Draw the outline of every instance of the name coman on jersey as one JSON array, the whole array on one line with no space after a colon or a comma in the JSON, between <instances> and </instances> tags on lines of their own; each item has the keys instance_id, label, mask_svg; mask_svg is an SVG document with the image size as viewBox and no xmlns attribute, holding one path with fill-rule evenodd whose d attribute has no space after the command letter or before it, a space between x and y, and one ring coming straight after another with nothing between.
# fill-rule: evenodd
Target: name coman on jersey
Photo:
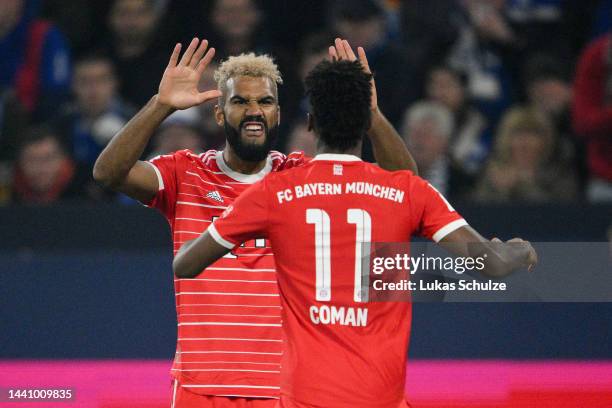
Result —
<instances>
[{"instance_id":1,"label":"name coman on jersey","mask_svg":"<svg viewBox=\"0 0 612 408\"><path fill-rule=\"evenodd\" d=\"M177 347L172 372L182 385L193 392L206 395L225 395L278 398L282 349L279 293L277 289L274 262L269 242L257 238L249 241L212 265L195 279L174 279L178 328ZM273 151L269 155L264 168L257 174L245 175L232 171L226 164L220 151L208 151L200 155L187 151L180 151L170 155L157 156L150 161L159 179L159 191L152 201L145 204L161 211L171 226L174 255L184 242L198 237L248 187L269 173L302 164L306 160L300 152L287 156Z\"/></svg>"}]
</instances>

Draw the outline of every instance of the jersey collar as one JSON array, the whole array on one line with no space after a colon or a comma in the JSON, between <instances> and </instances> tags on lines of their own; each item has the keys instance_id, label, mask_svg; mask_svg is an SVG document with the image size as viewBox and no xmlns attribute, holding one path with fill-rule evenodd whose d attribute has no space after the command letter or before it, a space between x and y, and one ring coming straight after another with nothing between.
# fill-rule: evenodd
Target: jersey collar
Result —
<instances>
[{"instance_id":1,"label":"jersey collar","mask_svg":"<svg viewBox=\"0 0 612 408\"><path fill-rule=\"evenodd\" d=\"M264 178L271 171L272 167L272 160L269 154L268 156L264 168L257 173L253 174L245 174L237 172L233 170L228 166L223 157L223 151L217 151L215 158L217 164L220 170L225 174L231 178L237 181L245 183L250 184L254 183Z\"/></svg>"},{"instance_id":2,"label":"jersey collar","mask_svg":"<svg viewBox=\"0 0 612 408\"><path fill-rule=\"evenodd\" d=\"M353 155L347 154L340 154L326 153L322 153L324 154L319 154L315 156L312 160L338 161L351 162L360 161L362 160L358 157Z\"/></svg>"}]
</instances>

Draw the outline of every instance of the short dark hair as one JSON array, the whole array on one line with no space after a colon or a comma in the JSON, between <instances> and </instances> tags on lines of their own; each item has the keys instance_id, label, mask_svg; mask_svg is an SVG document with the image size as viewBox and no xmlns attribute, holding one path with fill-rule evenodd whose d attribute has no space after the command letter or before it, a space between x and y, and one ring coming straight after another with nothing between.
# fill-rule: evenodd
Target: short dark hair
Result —
<instances>
[{"instance_id":1,"label":"short dark hair","mask_svg":"<svg viewBox=\"0 0 612 408\"><path fill-rule=\"evenodd\" d=\"M49 124L40 124L28 128L21 137L18 146L18 151L21 153L28 147L39 142L50 138L56 142L63 153L67 153L67 147L64 141L58 134L57 130Z\"/></svg>"},{"instance_id":2,"label":"short dark hair","mask_svg":"<svg viewBox=\"0 0 612 408\"><path fill-rule=\"evenodd\" d=\"M115 72L115 67L112 58L105 52L101 50L92 50L79 55L74 62L74 67L82 65L97 63L103 63L108 64L112 71L114 76Z\"/></svg>"},{"instance_id":3,"label":"short dark hair","mask_svg":"<svg viewBox=\"0 0 612 408\"><path fill-rule=\"evenodd\" d=\"M82 54L77 57L74 62L74 66L75 70L79 67L84 65L95 64L106 64L110 70L111 74L114 78L117 78L117 73L116 69L115 64L110 56L105 52L101 50L94 50Z\"/></svg>"},{"instance_id":4,"label":"short dark hair","mask_svg":"<svg viewBox=\"0 0 612 408\"><path fill-rule=\"evenodd\" d=\"M440 64L438 65L433 65L428 71L428 76L430 80L432 74L436 71L444 71L450 73L454 77L455 77L462 87L465 88L469 85L469 79L467 74L464 70L457 69L447 64Z\"/></svg>"},{"instance_id":5,"label":"short dark hair","mask_svg":"<svg viewBox=\"0 0 612 408\"><path fill-rule=\"evenodd\" d=\"M315 129L321 141L328 147L344 151L356 146L370 126L371 122L371 113L370 106L372 93L370 81L373 76L365 72L359 61L333 61L323 60L308 75L305 81L306 93L309 98Z\"/></svg>"}]
</instances>

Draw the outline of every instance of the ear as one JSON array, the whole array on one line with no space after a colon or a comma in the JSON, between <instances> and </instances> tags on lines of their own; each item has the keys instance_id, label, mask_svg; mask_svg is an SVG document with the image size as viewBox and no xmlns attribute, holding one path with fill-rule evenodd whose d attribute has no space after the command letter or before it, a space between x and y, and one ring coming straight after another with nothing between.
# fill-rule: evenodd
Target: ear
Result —
<instances>
[{"instance_id":1,"label":"ear","mask_svg":"<svg viewBox=\"0 0 612 408\"><path fill-rule=\"evenodd\" d=\"M312 132L314 129L314 121L313 116L309 113L307 113L307 130Z\"/></svg>"},{"instance_id":2,"label":"ear","mask_svg":"<svg viewBox=\"0 0 612 408\"><path fill-rule=\"evenodd\" d=\"M277 126L281 125L280 124L281 116L281 109L279 104L277 107Z\"/></svg>"},{"instance_id":3,"label":"ear","mask_svg":"<svg viewBox=\"0 0 612 408\"><path fill-rule=\"evenodd\" d=\"M216 123L220 126L223 126L225 122L225 116L223 110L219 105L215 105L214 110L215 119Z\"/></svg>"}]
</instances>

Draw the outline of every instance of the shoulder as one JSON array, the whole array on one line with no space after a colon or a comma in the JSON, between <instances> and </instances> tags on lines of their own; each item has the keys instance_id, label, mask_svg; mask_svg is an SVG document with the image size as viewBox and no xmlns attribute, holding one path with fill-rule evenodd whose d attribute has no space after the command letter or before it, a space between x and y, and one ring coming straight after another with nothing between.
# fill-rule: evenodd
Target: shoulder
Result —
<instances>
[{"instance_id":1,"label":"shoulder","mask_svg":"<svg viewBox=\"0 0 612 408\"><path fill-rule=\"evenodd\" d=\"M178 161L182 162L202 165L209 166L214 162L216 157L217 151L211 150L201 153L195 153L190 150L186 149L184 150L180 150L170 154L172 156Z\"/></svg>"},{"instance_id":2,"label":"shoulder","mask_svg":"<svg viewBox=\"0 0 612 408\"><path fill-rule=\"evenodd\" d=\"M422 180L419 176L415 175L411 170L398 170L390 171L383 168L376 164L367 162L363 162L364 169L366 169L371 172L378 175L382 176L395 182L413 182L418 179Z\"/></svg>"},{"instance_id":3,"label":"shoulder","mask_svg":"<svg viewBox=\"0 0 612 408\"><path fill-rule=\"evenodd\" d=\"M391 184L400 188L406 191L411 191L415 193L423 192L424 190L429 189L429 184L426 180L415 174L410 170L388 171L380 168L379 172L386 172L386 179L390 180Z\"/></svg>"},{"instance_id":4,"label":"shoulder","mask_svg":"<svg viewBox=\"0 0 612 408\"><path fill-rule=\"evenodd\" d=\"M210 168L215 162L214 158L217 152L213 150L199 154L195 153L190 150L180 150L175 152L155 156L148 160L150 162L154 164L171 163L176 166L188 169L198 167Z\"/></svg>"},{"instance_id":5,"label":"shoulder","mask_svg":"<svg viewBox=\"0 0 612 408\"><path fill-rule=\"evenodd\" d=\"M188 159L194 162L196 162L208 168L212 167L216 162L216 158L218 154L218 150L209 150L205 152L198 154L193 153L189 150L184 150L185 153Z\"/></svg>"}]
</instances>

